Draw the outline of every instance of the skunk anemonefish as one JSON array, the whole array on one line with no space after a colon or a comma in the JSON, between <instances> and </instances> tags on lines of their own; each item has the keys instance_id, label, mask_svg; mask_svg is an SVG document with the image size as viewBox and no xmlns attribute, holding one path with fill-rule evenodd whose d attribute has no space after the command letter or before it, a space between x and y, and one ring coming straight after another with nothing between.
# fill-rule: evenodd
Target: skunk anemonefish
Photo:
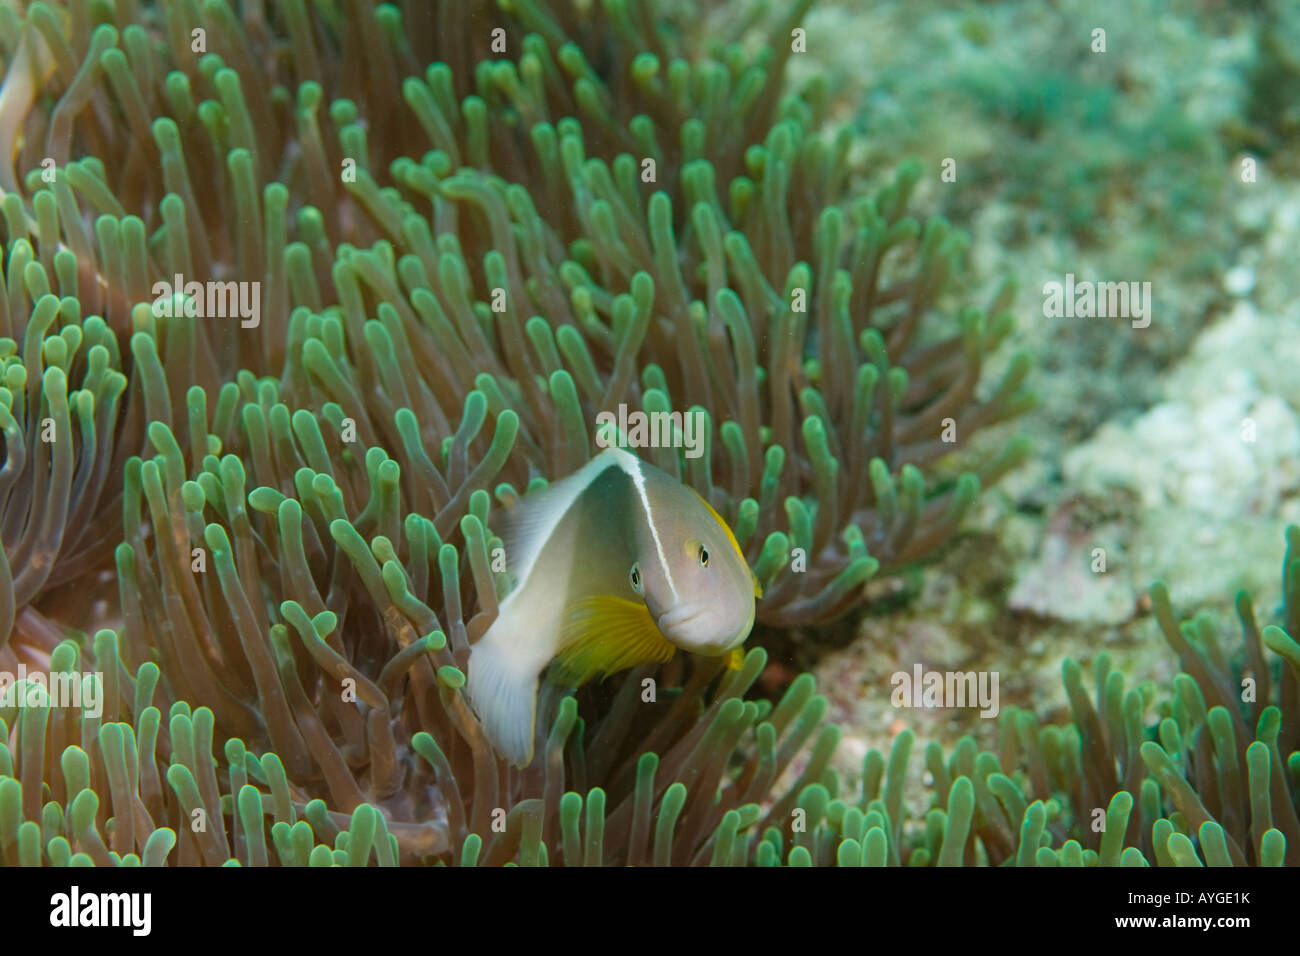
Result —
<instances>
[{"instance_id":1,"label":"skunk anemonefish","mask_svg":"<svg viewBox=\"0 0 1300 956\"><path fill-rule=\"evenodd\" d=\"M539 674L549 665L548 680L568 687L643 663L668 660L678 648L707 656L722 656L738 648L753 626L758 583L726 523L694 490L624 450L608 448L575 473L527 495L496 522L515 587L500 604L498 616L471 649L467 677L468 697L494 747L519 767L529 764L533 755Z\"/></svg>"}]
</instances>

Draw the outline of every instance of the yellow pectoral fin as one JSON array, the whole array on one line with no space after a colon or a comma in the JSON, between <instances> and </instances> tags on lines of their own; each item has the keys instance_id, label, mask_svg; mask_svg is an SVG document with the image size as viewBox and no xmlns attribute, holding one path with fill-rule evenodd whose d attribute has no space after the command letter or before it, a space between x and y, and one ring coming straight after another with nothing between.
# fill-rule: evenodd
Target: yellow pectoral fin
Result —
<instances>
[{"instance_id":1,"label":"yellow pectoral fin","mask_svg":"<svg viewBox=\"0 0 1300 956\"><path fill-rule=\"evenodd\" d=\"M728 653L726 659L728 670L739 670L743 666L743 662L746 655L744 648L739 645Z\"/></svg>"},{"instance_id":2,"label":"yellow pectoral fin","mask_svg":"<svg viewBox=\"0 0 1300 956\"><path fill-rule=\"evenodd\" d=\"M661 634L644 603L611 596L598 596L573 604L564 620L561 649L550 664L549 676L558 683L577 686L598 675L605 675L643 663L668 661L677 649Z\"/></svg>"}]
</instances>

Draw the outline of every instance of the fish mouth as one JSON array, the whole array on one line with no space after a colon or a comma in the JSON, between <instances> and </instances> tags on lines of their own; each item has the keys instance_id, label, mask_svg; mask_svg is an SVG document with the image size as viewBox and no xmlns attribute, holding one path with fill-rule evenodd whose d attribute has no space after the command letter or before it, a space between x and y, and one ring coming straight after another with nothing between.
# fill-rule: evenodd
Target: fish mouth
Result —
<instances>
[{"instance_id":1,"label":"fish mouth","mask_svg":"<svg viewBox=\"0 0 1300 956\"><path fill-rule=\"evenodd\" d=\"M710 635L692 634L687 629L710 610L710 605L702 602L692 605L677 607L659 616L657 623L662 634L672 643L685 650L709 656L721 655L739 642L737 637L725 635Z\"/></svg>"},{"instance_id":2,"label":"fish mouth","mask_svg":"<svg viewBox=\"0 0 1300 956\"><path fill-rule=\"evenodd\" d=\"M658 617L657 624L661 632L667 636L672 637L676 631L695 618L704 611L704 607L699 604L677 606Z\"/></svg>"}]
</instances>

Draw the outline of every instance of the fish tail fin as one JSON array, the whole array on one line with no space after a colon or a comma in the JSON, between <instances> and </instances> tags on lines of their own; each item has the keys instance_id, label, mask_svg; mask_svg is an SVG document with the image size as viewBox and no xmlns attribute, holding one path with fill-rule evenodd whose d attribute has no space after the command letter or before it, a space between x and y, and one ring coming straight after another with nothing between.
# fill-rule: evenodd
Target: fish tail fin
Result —
<instances>
[{"instance_id":1,"label":"fish tail fin","mask_svg":"<svg viewBox=\"0 0 1300 956\"><path fill-rule=\"evenodd\" d=\"M518 767L528 766L533 757L536 716L536 701L539 675L546 661L538 661L525 650L527 643L507 627L505 616L500 616L475 644L471 645L466 686L470 701L491 744Z\"/></svg>"}]
</instances>

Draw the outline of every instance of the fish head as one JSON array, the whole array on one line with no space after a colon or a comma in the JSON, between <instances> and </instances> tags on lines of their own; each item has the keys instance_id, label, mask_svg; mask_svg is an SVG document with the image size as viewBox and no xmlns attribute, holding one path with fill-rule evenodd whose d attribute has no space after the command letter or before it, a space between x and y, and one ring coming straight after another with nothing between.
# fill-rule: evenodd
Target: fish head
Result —
<instances>
[{"instance_id":1,"label":"fish head","mask_svg":"<svg viewBox=\"0 0 1300 956\"><path fill-rule=\"evenodd\" d=\"M749 634L755 619L755 597L758 590L750 567L725 522L691 488L674 482L672 508L665 503L653 509L657 519L653 533L646 536L635 570L642 596L660 632L671 642L682 649L707 656L721 656L740 644Z\"/></svg>"}]
</instances>

